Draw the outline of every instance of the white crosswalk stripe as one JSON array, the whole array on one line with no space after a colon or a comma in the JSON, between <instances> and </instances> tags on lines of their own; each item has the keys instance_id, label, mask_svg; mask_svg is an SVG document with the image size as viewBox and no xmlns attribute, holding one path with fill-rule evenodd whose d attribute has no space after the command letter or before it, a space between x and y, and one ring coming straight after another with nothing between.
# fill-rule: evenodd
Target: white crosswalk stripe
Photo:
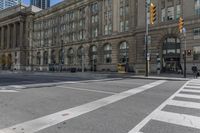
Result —
<instances>
[{"instance_id":1,"label":"white crosswalk stripe","mask_svg":"<svg viewBox=\"0 0 200 133\"><path fill-rule=\"evenodd\" d=\"M188 89L183 89L182 92L191 92L196 93L200 93L200 90L196 90Z\"/></svg>"},{"instance_id":2,"label":"white crosswalk stripe","mask_svg":"<svg viewBox=\"0 0 200 133\"><path fill-rule=\"evenodd\" d=\"M200 98L200 79L197 79L189 81L184 85L175 93L163 103L149 115L144 119L137 125L131 130L127 133L137 133L141 132L141 131L145 125L146 125L152 120L154 120L166 123L182 126L187 127L194 128L200 131L200 117L194 115L190 115L182 113L177 113L166 111L164 111L164 108L167 106L181 107L189 109L196 109L200 111L200 103L196 102L184 101L184 97L186 99L195 99L199 100ZM174 100L174 98L176 98L179 97L183 98L183 100Z\"/></svg>"}]
</instances>

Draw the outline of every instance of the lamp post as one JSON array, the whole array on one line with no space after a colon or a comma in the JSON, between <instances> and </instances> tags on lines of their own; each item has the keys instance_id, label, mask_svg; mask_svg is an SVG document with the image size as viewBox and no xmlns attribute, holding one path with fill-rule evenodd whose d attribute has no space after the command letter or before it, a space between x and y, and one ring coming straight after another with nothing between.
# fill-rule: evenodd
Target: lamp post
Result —
<instances>
[{"instance_id":1,"label":"lamp post","mask_svg":"<svg viewBox=\"0 0 200 133\"><path fill-rule=\"evenodd\" d=\"M186 78L186 55L187 57L186 48L186 28L184 26L183 30L184 42L184 78Z\"/></svg>"}]
</instances>

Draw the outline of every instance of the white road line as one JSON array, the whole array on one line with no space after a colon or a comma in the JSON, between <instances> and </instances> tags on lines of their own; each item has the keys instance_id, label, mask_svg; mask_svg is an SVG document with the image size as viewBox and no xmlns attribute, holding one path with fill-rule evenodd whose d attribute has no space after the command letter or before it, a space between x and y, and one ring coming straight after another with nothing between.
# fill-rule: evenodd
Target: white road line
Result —
<instances>
[{"instance_id":1,"label":"white road line","mask_svg":"<svg viewBox=\"0 0 200 133\"><path fill-rule=\"evenodd\" d=\"M115 94L116 94L116 93L108 91L92 90L92 89L78 88L74 87L62 86L58 86L56 87L69 89L76 90L85 91L94 92L108 94L113 94L111 95Z\"/></svg>"},{"instance_id":2,"label":"white road line","mask_svg":"<svg viewBox=\"0 0 200 133\"><path fill-rule=\"evenodd\" d=\"M200 86L186 86L186 88L193 88L200 89Z\"/></svg>"},{"instance_id":3,"label":"white road line","mask_svg":"<svg viewBox=\"0 0 200 133\"><path fill-rule=\"evenodd\" d=\"M184 101L170 100L169 100L167 104L168 105L176 106L180 107L191 108L196 109L200 109L200 103L190 102Z\"/></svg>"},{"instance_id":4,"label":"white road line","mask_svg":"<svg viewBox=\"0 0 200 133\"><path fill-rule=\"evenodd\" d=\"M132 85L143 85L145 83L140 83L132 82L128 82L116 81L108 81L112 83L112 82L115 83L125 84Z\"/></svg>"},{"instance_id":5,"label":"white road line","mask_svg":"<svg viewBox=\"0 0 200 133\"><path fill-rule=\"evenodd\" d=\"M196 95L188 94L177 94L176 97L188 98L195 99L200 99L200 95Z\"/></svg>"},{"instance_id":6,"label":"white road line","mask_svg":"<svg viewBox=\"0 0 200 133\"><path fill-rule=\"evenodd\" d=\"M191 83L191 82L187 85L190 86L195 85L196 86L200 86L200 83Z\"/></svg>"},{"instance_id":7,"label":"white road line","mask_svg":"<svg viewBox=\"0 0 200 133\"><path fill-rule=\"evenodd\" d=\"M28 133L33 133L39 131L57 124L70 119L73 118L77 117L86 113L96 110L100 108L116 102L118 101L134 95L142 92L149 89L159 85L165 82L167 82L163 80L161 80L136 88L123 92L104 98L88 103L69 109L58 112L54 114L49 115L33 120L29 121L7 128L0 130L0 132L11 133L23 133L21 132ZM23 128L23 132L22 130Z\"/></svg>"},{"instance_id":8,"label":"white road line","mask_svg":"<svg viewBox=\"0 0 200 133\"><path fill-rule=\"evenodd\" d=\"M196 90L188 89L184 89L180 92L189 92L200 93L200 90Z\"/></svg>"},{"instance_id":9,"label":"white road line","mask_svg":"<svg viewBox=\"0 0 200 133\"><path fill-rule=\"evenodd\" d=\"M15 90L0 90L0 93L8 93L15 92L19 92Z\"/></svg>"},{"instance_id":10,"label":"white road line","mask_svg":"<svg viewBox=\"0 0 200 133\"><path fill-rule=\"evenodd\" d=\"M155 115L154 115L152 119L155 120L168 123L182 126L189 127L193 128L200 129L200 117L190 116L192 115L179 114L170 112L160 111Z\"/></svg>"},{"instance_id":11,"label":"white road line","mask_svg":"<svg viewBox=\"0 0 200 133\"><path fill-rule=\"evenodd\" d=\"M10 87L18 89L24 89L25 87L24 86L16 85L11 85L7 87Z\"/></svg>"},{"instance_id":12,"label":"white road line","mask_svg":"<svg viewBox=\"0 0 200 133\"><path fill-rule=\"evenodd\" d=\"M146 117L132 129L127 133L136 133L140 132L140 131L153 117L155 115L163 108L165 107L168 101L168 100L172 100L185 86L190 82L188 80L180 89L171 96L157 108L151 113Z\"/></svg>"}]
</instances>

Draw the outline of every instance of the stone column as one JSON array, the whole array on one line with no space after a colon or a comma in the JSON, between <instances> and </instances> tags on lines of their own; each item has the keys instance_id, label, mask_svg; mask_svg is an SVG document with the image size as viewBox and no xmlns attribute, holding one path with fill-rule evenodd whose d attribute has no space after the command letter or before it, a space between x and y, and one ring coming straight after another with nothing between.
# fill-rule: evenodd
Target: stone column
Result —
<instances>
[{"instance_id":1,"label":"stone column","mask_svg":"<svg viewBox=\"0 0 200 133\"><path fill-rule=\"evenodd\" d=\"M1 47L3 50L4 46L4 27L1 27Z\"/></svg>"},{"instance_id":2,"label":"stone column","mask_svg":"<svg viewBox=\"0 0 200 133\"><path fill-rule=\"evenodd\" d=\"M16 35L17 37L16 32L16 23L14 23L13 26L13 42L12 43L14 49L16 46Z\"/></svg>"},{"instance_id":3,"label":"stone column","mask_svg":"<svg viewBox=\"0 0 200 133\"><path fill-rule=\"evenodd\" d=\"M20 47L24 46L23 45L23 37L24 31L23 33L24 25L23 21L21 21L20 24Z\"/></svg>"},{"instance_id":4,"label":"stone column","mask_svg":"<svg viewBox=\"0 0 200 133\"><path fill-rule=\"evenodd\" d=\"M7 25L7 38L6 36L7 42L7 48L10 48L10 25Z\"/></svg>"}]
</instances>

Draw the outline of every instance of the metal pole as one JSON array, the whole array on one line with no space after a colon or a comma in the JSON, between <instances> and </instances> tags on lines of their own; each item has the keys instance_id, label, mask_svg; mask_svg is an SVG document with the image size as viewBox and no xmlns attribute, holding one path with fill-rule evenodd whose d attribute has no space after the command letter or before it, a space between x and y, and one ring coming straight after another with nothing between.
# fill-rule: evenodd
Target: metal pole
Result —
<instances>
[{"instance_id":1,"label":"metal pole","mask_svg":"<svg viewBox=\"0 0 200 133\"><path fill-rule=\"evenodd\" d=\"M186 59L187 55L186 48L186 35L184 39L185 39L184 46L185 44L184 53L184 78L186 78Z\"/></svg>"},{"instance_id":2,"label":"metal pole","mask_svg":"<svg viewBox=\"0 0 200 133\"><path fill-rule=\"evenodd\" d=\"M184 42L184 78L186 78L186 59L187 55L186 48L186 28L183 28Z\"/></svg>"},{"instance_id":3,"label":"metal pole","mask_svg":"<svg viewBox=\"0 0 200 133\"><path fill-rule=\"evenodd\" d=\"M82 46L81 50L82 54L82 72L84 72L84 48Z\"/></svg>"},{"instance_id":4,"label":"metal pole","mask_svg":"<svg viewBox=\"0 0 200 133\"><path fill-rule=\"evenodd\" d=\"M148 56L148 27L149 29L148 24L148 12L149 0L146 0L146 30L145 39L145 43L146 49L145 47L146 50L145 51L146 59L145 57L146 63L146 71L145 76L148 77L149 76L149 72L148 68L149 70Z\"/></svg>"}]
</instances>

